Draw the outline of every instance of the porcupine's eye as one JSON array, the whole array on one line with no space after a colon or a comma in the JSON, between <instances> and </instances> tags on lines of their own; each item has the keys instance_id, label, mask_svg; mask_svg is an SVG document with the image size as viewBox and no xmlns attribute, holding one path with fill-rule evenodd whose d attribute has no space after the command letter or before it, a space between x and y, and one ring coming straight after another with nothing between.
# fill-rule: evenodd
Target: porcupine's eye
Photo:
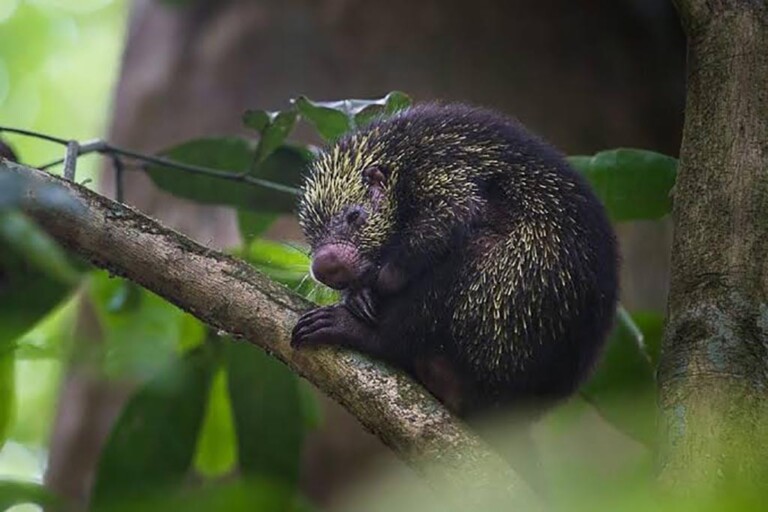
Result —
<instances>
[{"instance_id":1,"label":"porcupine's eye","mask_svg":"<svg viewBox=\"0 0 768 512\"><path fill-rule=\"evenodd\" d=\"M345 216L345 219L348 225L354 228L358 228L362 226L365 222L367 218L367 214L363 208L359 206L350 207Z\"/></svg>"}]
</instances>

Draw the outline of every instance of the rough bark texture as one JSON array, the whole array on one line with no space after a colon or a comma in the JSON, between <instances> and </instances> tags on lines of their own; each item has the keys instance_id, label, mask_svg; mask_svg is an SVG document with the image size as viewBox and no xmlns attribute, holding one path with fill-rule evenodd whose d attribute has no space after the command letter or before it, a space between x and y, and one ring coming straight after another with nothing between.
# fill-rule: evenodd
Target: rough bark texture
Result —
<instances>
[{"instance_id":1,"label":"rough bark texture","mask_svg":"<svg viewBox=\"0 0 768 512\"><path fill-rule=\"evenodd\" d=\"M688 90L680 169L674 193L674 241L667 327L659 371L660 397L666 443L662 463L662 481L668 484L710 484L717 481L764 481L768 448L768 310L768 87L768 2L751 0L678 0L678 7L688 35Z\"/></svg>"},{"instance_id":2,"label":"rough bark texture","mask_svg":"<svg viewBox=\"0 0 768 512\"><path fill-rule=\"evenodd\" d=\"M259 345L344 406L370 431L441 490L459 489L473 500L504 498L504 504L528 503L529 490L511 469L426 392L405 375L356 353L329 348L295 351L289 346L290 331L301 313L312 305L261 274L246 263L201 245L126 206L121 205L79 186L46 173L6 162L0 163L0 171L31 177L32 184L24 210L64 246L115 275L123 276L154 292L194 315L214 328ZM76 202L76 207L54 210L41 205L35 198L34 184L57 183L66 188Z\"/></svg>"}]
</instances>

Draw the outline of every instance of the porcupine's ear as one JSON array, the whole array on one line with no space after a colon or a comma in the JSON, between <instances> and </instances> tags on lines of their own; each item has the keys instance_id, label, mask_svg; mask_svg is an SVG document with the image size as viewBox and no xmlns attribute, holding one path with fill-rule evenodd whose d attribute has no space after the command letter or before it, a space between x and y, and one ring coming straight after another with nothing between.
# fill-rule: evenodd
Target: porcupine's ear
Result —
<instances>
[{"instance_id":1,"label":"porcupine's ear","mask_svg":"<svg viewBox=\"0 0 768 512\"><path fill-rule=\"evenodd\" d=\"M364 183L370 188L378 190L382 189L386 183L389 175L388 171L385 167L375 164L363 169L362 175Z\"/></svg>"}]
</instances>

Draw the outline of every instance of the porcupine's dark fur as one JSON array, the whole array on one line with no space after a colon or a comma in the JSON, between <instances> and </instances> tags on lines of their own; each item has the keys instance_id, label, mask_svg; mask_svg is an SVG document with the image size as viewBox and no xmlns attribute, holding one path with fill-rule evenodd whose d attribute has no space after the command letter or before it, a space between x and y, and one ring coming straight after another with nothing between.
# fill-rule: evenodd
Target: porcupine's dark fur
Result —
<instances>
[{"instance_id":1,"label":"porcupine's dark fur","mask_svg":"<svg viewBox=\"0 0 768 512\"><path fill-rule=\"evenodd\" d=\"M299 210L301 224L315 252L324 247L341 248L334 255L354 269L355 278L344 285L345 302L307 314L294 330L294 346L325 343L350 346L385 359L411 372L454 410L465 415L498 404L561 398L572 393L588 374L600 353L616 309L618 256L615 237L603 208L586 183L555 149L526 131L518 122L490 111L459 105L429 105L415 107L351 133L329 149L316 161L305 186ZM389 263L406 281L385 294L377 288L377 277ZM373 193L363 174L372 167L387 177ZM350 211L363 212L365 221L350 222Z\"/></svg>"}]
</instances>

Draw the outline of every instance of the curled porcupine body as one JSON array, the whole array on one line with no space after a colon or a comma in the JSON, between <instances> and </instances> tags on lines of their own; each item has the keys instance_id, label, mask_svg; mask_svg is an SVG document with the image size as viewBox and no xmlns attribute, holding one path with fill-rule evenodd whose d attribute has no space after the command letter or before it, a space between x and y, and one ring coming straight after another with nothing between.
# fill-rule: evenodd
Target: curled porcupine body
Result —
<instances>
[{"instance_id":1,"label":"curled porcupine body","mask_svg":"<svg viewBox=\"0 0 768 512\"><path fill-rule=\"evenodd\" d=\"M490 111L459 105L428 105L415 107L362 128L327 149L315 163L305 184L299 210L300 221L313 250L312 272L317 279L343 292L344 300L338 305L315 310L302 317L294 331L293 345L338 344L364 351L407 369L456 412L468 414L496 404L557 399L571 394L588 374L598 358L614 316L618 284L618 258L615 237L603 208L588 186L559 153L515 121Z\"/></svg>"}]
</instances>

